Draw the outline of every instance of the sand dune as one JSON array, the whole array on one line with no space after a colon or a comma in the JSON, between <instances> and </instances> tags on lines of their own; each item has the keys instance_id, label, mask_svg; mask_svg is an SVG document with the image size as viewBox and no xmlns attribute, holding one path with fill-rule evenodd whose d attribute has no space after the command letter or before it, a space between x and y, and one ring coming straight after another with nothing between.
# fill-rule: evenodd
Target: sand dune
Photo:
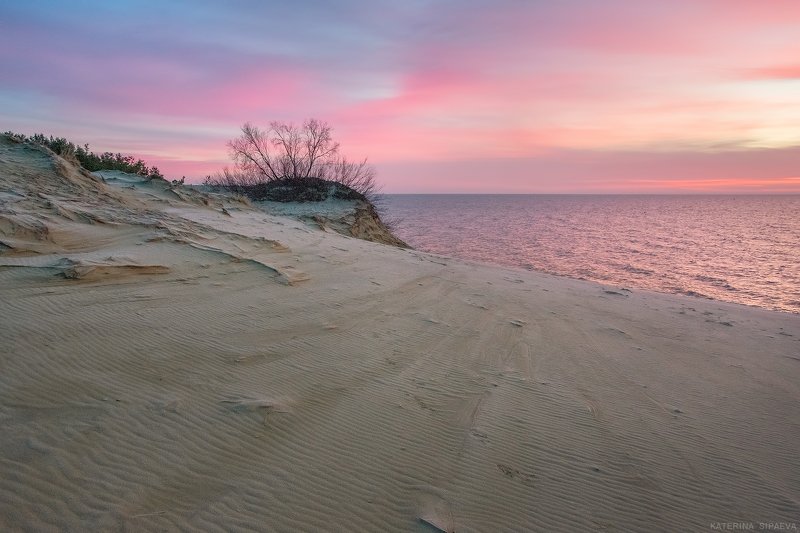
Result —
<instances>
[{"instance_id":1,"label":"sand dune","mask_svg":"<svg viewBox=\"0 0 800 533\"><path fill-rule=\"evenodd\" d=\"M709 531L716 522L797 522L800 515L800 416L800 321L797 316L704 300L627 290L538 274L482 266L346 237L228 199L166 184L90 177L44 151L2 140L0 152L0 527L5 531L348 531Z\"/></svg>"}]
</instances>

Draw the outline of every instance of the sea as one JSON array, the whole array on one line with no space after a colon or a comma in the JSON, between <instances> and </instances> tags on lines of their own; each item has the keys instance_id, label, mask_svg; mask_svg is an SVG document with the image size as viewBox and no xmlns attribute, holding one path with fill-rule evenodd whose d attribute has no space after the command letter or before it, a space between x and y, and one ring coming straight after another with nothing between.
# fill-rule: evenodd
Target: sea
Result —
<instances>
[{"instance_id":1,"label":"sea","mask_svg":"<svg viewBox=\"0 0 800 533\"><path fill-rule=\"evenodd\" d=\"M383 195L382 208L396 235L418 250L507 267L538 271L632 289L637 288L718 300L800 314L800 195Z\"/></svg>"}]
</instances>

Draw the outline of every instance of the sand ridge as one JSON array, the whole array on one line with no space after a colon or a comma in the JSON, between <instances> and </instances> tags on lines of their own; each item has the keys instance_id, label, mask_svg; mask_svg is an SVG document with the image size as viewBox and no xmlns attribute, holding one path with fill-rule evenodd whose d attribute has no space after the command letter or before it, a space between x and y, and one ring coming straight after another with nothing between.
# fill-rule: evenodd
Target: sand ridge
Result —
<instances>
[{"instance_id":1,"label":"sand ridge","mask_svg":"<svg viewBox=\"0 0 800 533\"><path fill-rule=\"evenodd\" d=\"M44 151L3 141L0 150L0 384L0 529L11 531L357 530L368 531L706 531L716 522L756 521L795 522L800 514L800 464L796 459L800 423L796 411L800 394L800 327L798 316L691 298L626 290L528 272L499 269L345 237L226 198L158 183L90 178Z\"/></svg>"}]
</instances>

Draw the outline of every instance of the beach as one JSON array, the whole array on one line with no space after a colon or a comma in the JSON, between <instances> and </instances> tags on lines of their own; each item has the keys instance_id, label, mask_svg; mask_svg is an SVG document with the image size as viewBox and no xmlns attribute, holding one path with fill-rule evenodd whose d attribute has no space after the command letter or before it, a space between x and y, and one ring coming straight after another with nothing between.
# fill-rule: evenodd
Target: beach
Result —
<instances>
[{"instance_id":1,"label":"beach","mask_svg":"<svg viewBox=\"0 0 800 533\"><path fill-rule=\"evenodd\" d=\"M597 284L529 271L488 266L354 238L284 213L272 214L241 200L156 181L100 179L39 148L3 140L0 149L0 530L11 531L710 531L722 523L796 524L800 515L800 416L800 319L797 315L696 298Z\"/></svg>"}]
</instances>

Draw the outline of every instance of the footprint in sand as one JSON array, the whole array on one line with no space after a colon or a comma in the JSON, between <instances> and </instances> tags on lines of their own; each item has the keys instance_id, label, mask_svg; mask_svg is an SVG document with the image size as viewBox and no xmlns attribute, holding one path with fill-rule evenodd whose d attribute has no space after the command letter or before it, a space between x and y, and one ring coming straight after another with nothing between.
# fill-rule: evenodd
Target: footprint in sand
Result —
<instances>
[{"instance_id":1,"label":"footprint in sand","mask_svg":"<svg viewBox=\"0 0 800 533\"><path fill-rule=\"evenodd\" d=\"M526 473L519 470L503 464L497 464L497 468L503 473L503 475L511 479L515 479L519 480L524 484L528 485L532 485L534 481L535 475Z\"/></svg>"},{"instance_id":2,"label":"footprint in sand","mask_svg":"<svg viewBox=\"0 0 800 533\"><path fill-rule=\"evenodd\" d=\"M423 524L427 526L434 531L442 533L448 533L455 532L454 521L450 506L446 500L433 492L429 492L420 497L419 506L418 520Z\"/></svg>"},{"instance_id":3,"label":"footprint in sand","mask_svg":"<svg viewBox=\"0 0 800 533\"><path fill-rule=\"evenodd\" d=\"M221 403L226 404L229 410L235 413L263 413L263 423L266 424L268 415L275 413L288 413L289 409L287 405L274 399L266 398L231 397L221 400Z\"/></svg>"}]
</instances>

